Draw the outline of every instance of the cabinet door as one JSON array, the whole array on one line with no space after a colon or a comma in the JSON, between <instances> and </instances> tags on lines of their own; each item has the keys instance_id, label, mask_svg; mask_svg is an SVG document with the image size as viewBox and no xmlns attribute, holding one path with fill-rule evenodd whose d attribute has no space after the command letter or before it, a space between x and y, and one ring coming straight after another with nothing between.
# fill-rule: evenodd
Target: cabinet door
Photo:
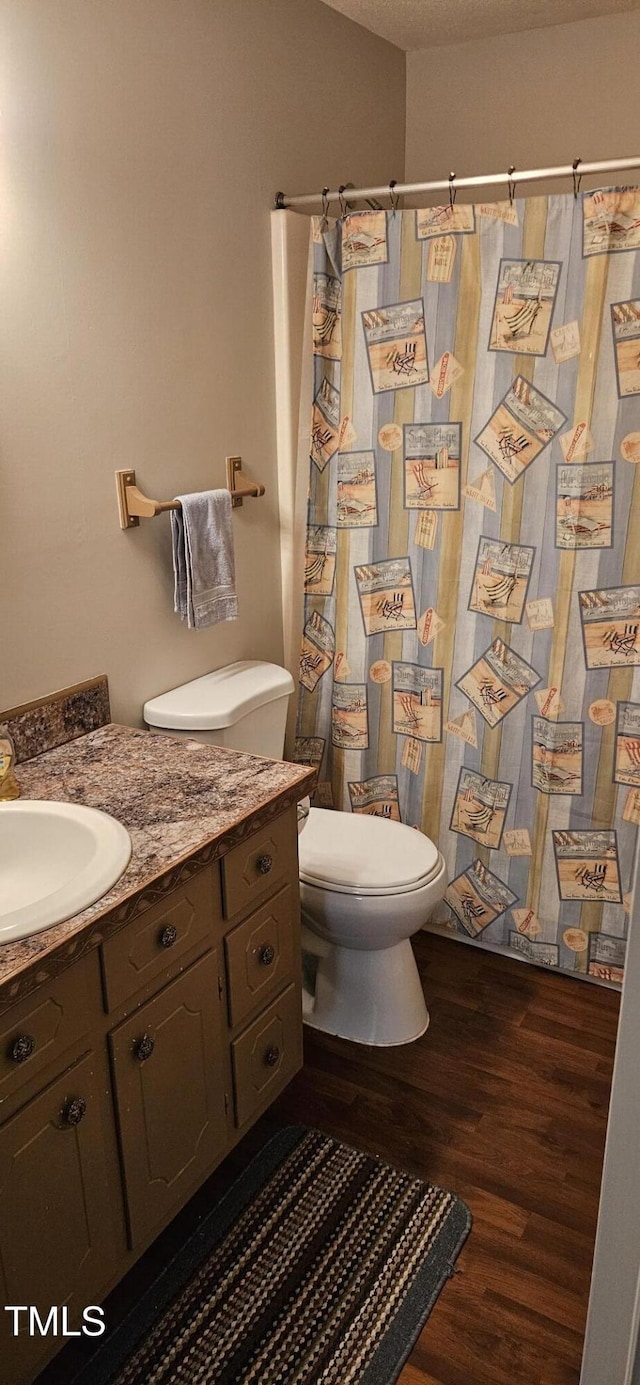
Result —
<instances>
[{"instance_id":1,"label":"cabinet door","mask_svg":"<svg viewBox=\"0 0 640 1385\"><path fill-rule=\"evenodd\" d=\"M230 1025L233 1029L246 1020L281 990L294 977L294 942L297 962L298 920L298 892L288 885L268 903L231 931L225 938L228 1000Z\"/></svg>"},{"instance_id":2,"label":"cabinet door","mask_svg":"<svg viewBox=\"0 0 640 1385\"><path fill-rule=\"evenodd\" d=\"M213 950L115 1029L110 1038L125 1181L130 1246L137 1246L160 1223L165 1223L224 1154L227 1138L217 953Z\"/></svg>"},{"instance_id":3,"label":"cabinet door","mask_svg":"<svg viewBox=\"0 0 640 1385\"><path fill-rule=\"evenodd\" d=\"M292 984L231 1044L235 1092L236 1125L240 1128L266 1108L302 1066L302 1012L299 986Z\"/></svg>"},{"instance_id":4,"label":"cabinet door","mask_svg":"<svg viewBox=\"0 0 640 1385\"><path fill-rule=\"evenodd\" d=\"M114 1274L116 1261L116 1221L119 1210L110 1205L104 1124L109 1114L90 1052L0 1128L0 1291L3 1304L36 1306L44 1324L52 1307L67 1305L69 1327L75 1331L81 1327L83 1307L100 1300L100 1292ZM0 1353L2 1381L13 1382L33 1377L43 1357L51 1354L51 1340L40 1336L28 1337L23 1314L18 1337L11 1336L12 1314L0 1313Z\"/></svg>"}]
</instances>

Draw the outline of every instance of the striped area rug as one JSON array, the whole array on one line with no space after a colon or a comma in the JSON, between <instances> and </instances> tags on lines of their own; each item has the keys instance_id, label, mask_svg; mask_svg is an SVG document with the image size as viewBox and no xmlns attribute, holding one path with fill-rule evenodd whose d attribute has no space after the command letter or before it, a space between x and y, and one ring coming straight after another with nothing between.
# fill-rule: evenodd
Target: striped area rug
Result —
<instances>
[{"instance_id":1,"label":"striped area rug","mask_svg":"<svg viewBox=\"0 0 640 1385\"><path fill-rule=\"evenodd\" d=\"M396 1380L469 1232L471 1220L467 1206L451 1193L431 1186L316 1131L291 1128L280 1133L267 1146L195 1234L181 1255L183 1280L177 1261L167 1271L175 1293L152 1324L138 1323L146 1335L114 1369L114 1355L119 1343L105 1344L90 1369L94 1385L224 1385L387 1385ZM157 1311L158 1289L152 1295ZM129 1340L136 1323L129 1323Z\"/></svg>"}]
</instances>

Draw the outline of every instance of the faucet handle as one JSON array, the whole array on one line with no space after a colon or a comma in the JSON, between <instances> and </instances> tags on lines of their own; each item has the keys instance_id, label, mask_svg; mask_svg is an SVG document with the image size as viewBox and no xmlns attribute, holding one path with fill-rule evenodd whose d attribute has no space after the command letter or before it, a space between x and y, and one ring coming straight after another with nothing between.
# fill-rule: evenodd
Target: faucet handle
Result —
<instances>
[{"instance_id":1,"label":"faucet handle","mask_svg":"<svg viewBox=\"0 0 640 1385\"><path fill-rule=\"evenodd\" d=\"M15 761L15 746L5 726L0 728L0 801L10 801L16 799L20 796L20 788L13 769Z\"/></svg>"}]
</instances>

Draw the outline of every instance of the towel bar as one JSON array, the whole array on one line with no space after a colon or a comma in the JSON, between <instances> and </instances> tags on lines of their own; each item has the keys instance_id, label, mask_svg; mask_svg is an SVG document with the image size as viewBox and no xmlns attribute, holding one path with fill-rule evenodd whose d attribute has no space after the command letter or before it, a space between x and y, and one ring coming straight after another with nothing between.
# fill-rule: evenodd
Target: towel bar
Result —
<instances>
[{"instance_id":1,"label":"towel bar","mask_svg":"<svg viewBox=\"0 0 640 1385\"><path fill-rule=\"evenodd\" d=\"M154 517L163 512L182 508L179 500L158 501L143 494L136 485L135 471L131 469L115 471L120 527L124 530L138 526L141 518ZM226 458L227 487L231 494L232 508L241 506L245 497L259 497L265 495L265 486L248 480L242 473L242 457L235 456Z\"/></svg>"}]
</instances>

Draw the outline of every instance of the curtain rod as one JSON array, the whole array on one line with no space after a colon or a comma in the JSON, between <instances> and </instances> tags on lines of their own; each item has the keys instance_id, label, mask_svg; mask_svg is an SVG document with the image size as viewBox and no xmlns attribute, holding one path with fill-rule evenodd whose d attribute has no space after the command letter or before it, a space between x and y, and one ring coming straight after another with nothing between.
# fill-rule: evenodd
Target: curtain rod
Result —
<instances>
[{"instance_id":1,"label":"curtain rod","mask_svg":"<svg viewBox=\"0 0 640 1385\"><path fill-rule=\"evenodd\" d=\"M361 200L389 197L393 200L398 196L465 189L488 185L513 187L517 183L567 177L618 172L640 168L640 157L627 158L584 163L579 159L570 164L540 169L519 171L514 168L505 173L457 178L453 172L449 178L428 182L405 183L401 184L393 181L386 185L359 188L343 185L339 190L313 193L291 197L281 191L277 193L275 199L276 210L321 204L347 197L350 203Z\"/></svg>"}]
</instances>

